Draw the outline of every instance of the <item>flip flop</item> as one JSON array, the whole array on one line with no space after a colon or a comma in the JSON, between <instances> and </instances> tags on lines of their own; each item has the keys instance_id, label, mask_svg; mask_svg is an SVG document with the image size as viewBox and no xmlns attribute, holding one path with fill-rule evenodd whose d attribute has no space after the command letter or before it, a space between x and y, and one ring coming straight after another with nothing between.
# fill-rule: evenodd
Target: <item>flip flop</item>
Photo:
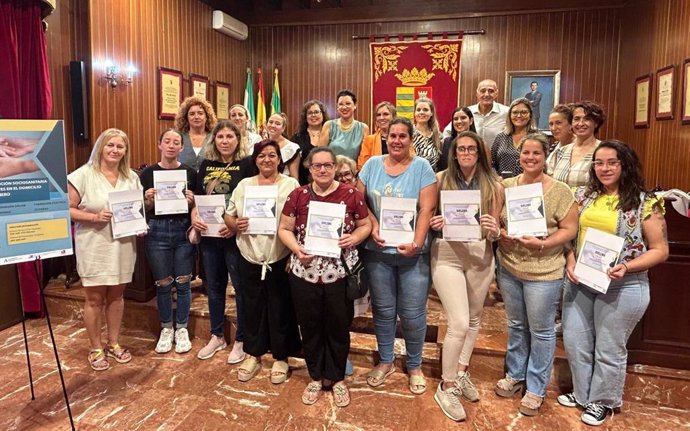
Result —
<instances>
[{"instance_id":1,"label":"flip flop","mask_svg":"<svg viewBox=\"0 0 690 431\"><path fill-rule=\"evenodd\" d=\"M261 363L254 356L250 356L243 361L241 365L238 369L238 380L244 382L251 380L261 369Z\"/></svg>"},{"instance_id":2,"label":"flip flop","mask_svg":"<svg viewBox=\"0 0 690 431\"><path fill-rule=\"evenodd\" d=\"M409 376L409 388L412 393L417 395L421 395L426 391L427 387L427 383L425 377L422 375L415 374Z\"/></svg>"},{"instance_id":3,"label":"flip flop","mask_svg":"<svg viewBox=\"0 0 690 431\"><path fill-rule=\"evenodd\" d=\"M332 388L334 400L335 405L339 407L347 407L350 403L350 396L349 391L346 385L341 381L332 386Z\"/></svg>"},{"instance_id":4,"label":"flip flop","mask_svg":"<svg viewBox=\"0 0 690 431\"><path fill-rule=\"evenodd\" d=\"M271 379L271 383L275 384L279 384L284 383L287 379L289 367L288 363L284 361L280 361L276 360L273 364L270 375Z\"/></svg>"},{"instance_id":5,"label":"flip flop","mask_svg":"<svg viewBox=\"0 0 690 431\"><path fill-rule=\"evenodd\" d=\"M395 367L393 366L386 372L382 372L379 368L375 368L367 374L366 380L369 386L373 387L377 387L383 384L387 378L389 376L395 372Z\"/></svg>"}]
</instances>

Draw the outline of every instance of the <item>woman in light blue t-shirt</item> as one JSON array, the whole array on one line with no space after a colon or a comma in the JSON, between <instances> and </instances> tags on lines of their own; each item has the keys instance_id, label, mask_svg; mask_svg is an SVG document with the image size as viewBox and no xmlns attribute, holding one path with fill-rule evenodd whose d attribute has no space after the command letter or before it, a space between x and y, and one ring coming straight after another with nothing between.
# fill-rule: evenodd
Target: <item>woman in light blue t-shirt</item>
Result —
<instances>
[{"instance_id":1,"label":"woman in light blue t-shirt","mask_svg":"<svg viewBox=\"0 0 690 431\"><path fill-rule=\"evenodd\" d=\"M369 278L375 331L381 362L367 375L367 383L374 387L381 385L394 370L394 346L396 327L396 316L400 317L407 353L407 368L410 375L409 390L415 394L423 394L428 386L421 369L422 349L426 333L426 305L430 282L429 261L429 223L437 203L436 178L428 160L410 155L410 147L412 143L413 127L409 119L395 118L390 125L387 143L388 155L373 157L366 162L361 171L358 189L366 196L370 210L370 217L373 225L371 237L366 243L364 257L365 269ZM381 197L412 198L417 200L417 211L410 226L414 231L414 239L408 243L391 246L380 236L379 221L381 207Z\"/></svg>"}]
</instances>

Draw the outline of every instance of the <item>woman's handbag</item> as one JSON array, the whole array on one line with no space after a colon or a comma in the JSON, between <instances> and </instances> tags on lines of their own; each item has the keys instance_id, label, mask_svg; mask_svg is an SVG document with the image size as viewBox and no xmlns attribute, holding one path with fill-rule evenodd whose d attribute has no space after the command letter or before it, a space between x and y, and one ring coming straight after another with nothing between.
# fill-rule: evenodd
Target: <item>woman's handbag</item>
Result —
<instances>
[{"instance_id":1,"label":"woman's handbag","mask_svg":"<svg viewBox=\"0 0 690 431\"><path fill-rule=\"evenodd\" d=\"M353 301L364 297L368 291L368 282L362 261L360 259L355 266L351 268L347 265L345 258L341 254L340 258L347 275L346 279L347 283L346 287L347 291L347 298Z\"/></svg>"}]
</instances>

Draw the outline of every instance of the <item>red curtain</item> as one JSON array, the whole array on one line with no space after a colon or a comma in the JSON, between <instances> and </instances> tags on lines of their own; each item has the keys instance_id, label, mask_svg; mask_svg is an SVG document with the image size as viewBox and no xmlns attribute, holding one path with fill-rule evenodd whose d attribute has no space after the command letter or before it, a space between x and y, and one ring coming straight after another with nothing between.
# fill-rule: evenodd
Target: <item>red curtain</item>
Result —
<instances>
[{"instance_id":1,"label":"red curtain","mask_svg":"<svg viewBox=\"0 0 690 431\"><path fill-rule=\"evenodd\" d=\"M51 117L52 101L45 35L43 30L41 0L0 0L0 66L0 118L9 119L46 119ZM41 313L40 289L42 282L42 266L40 262L18 263L18 270L24 311L30 313Z\"/></svg>"}]
</instances>

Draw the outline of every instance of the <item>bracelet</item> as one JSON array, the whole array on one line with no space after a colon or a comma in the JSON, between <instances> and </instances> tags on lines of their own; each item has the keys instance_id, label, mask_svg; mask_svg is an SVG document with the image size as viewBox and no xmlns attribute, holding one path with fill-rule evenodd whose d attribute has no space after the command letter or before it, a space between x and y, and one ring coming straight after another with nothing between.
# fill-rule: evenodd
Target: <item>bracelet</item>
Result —
<instances>
[{"instance_id":1,"label":"bracelet","mask_svg":"<svg viewBox=\"0 0 690 431\"><path fill-rule=\"evenodd\" d=\"M621 262L624 267L625 267L626 271L626 273L629 272L629 269L626 263L625 262Z\"/></svg>"}]
</instances>

